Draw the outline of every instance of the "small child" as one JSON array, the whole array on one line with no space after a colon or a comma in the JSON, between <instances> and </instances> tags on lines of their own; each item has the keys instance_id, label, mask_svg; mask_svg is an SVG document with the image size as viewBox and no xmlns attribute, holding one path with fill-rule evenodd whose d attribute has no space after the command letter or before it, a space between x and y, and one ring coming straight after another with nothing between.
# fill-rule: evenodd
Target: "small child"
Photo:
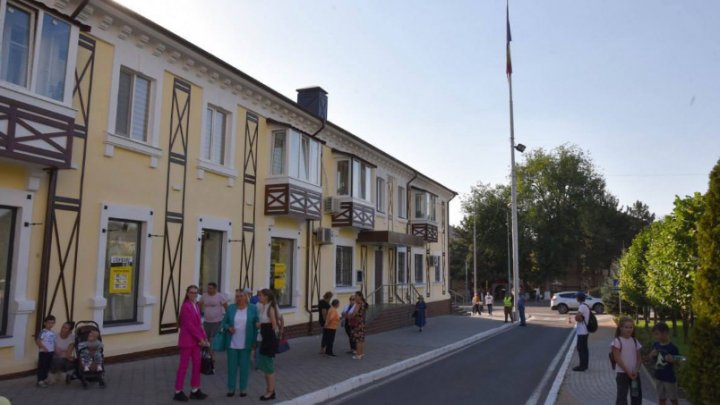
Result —
<instances>
[{"instance_id":1,"label":"small child","mask_svg":"<svg viewBox=\"0 0 720 405\"><path fill-rule=\"evenodd\" d=\"M655 361L655 366L654 377L656 381L656 388L660 405L665 405L668 398L673 405L678 405L678 386L673 364L675 360L674 356L679 355L679 350L670 340L670 332L667 324L662 322L656 324L652 330L655 341L649 357Z\"/></svg>"},{"instance_id":2,"label":"small child","mask_svg":"<svg viewBox=\"0 0 720 405\"><path fill-rule=\"evenodd\" d=\"M331 303L331 307L328 311L323 330L323 345L325 348L325 354L328 356L335 357L333 350L334 343L336 332L340 322L340 316L338 311L339 303L340 303L338 299L334 299Z\"/></svg>"},{"instance_id":3,"label":"small child","mask_svg":"<svg viewBox=\"0 0 720 405\"><path fill-rule=\"evenodd\" d=\"M99 339L99 332L94 330L93 330L88 333L87 340L78 344L78 349L81 362L85 372L89 372L92 365L94 365L94 370L100 373L103 369L102 366L103 358L102 353L103 343Z\"/></svg>"},{"instance_id":4,"label":"small child","mask_svg":"<svg viewBox=\"0 0 720 405\"><path fill-rule=\"evenodd\" d=\"M616 363L616 380L617 390L616 405L627 405L628 392L630 394L632 405L642 405L642 394L639 371L641 366L641 357L640 350L642 346L635 338L634 323L632 319L628 317L621 317L618 323L614 339L611 345L613 357Z\"/></svg>"},{"instance_id":5,"label":"small child","mask_svg":"<svg viewBox=\"0 0 720 405\"><path fill-rule=\"evenodd\" d=\"M56 318L52 315L48 315L44 320L42 330L36 339L36 343L39 349L38 356L37 381L37 386L41 388L47 388L48 386L47 380L52 363L55 347L55 341L56 333L51 329L55 326Z\"/></svg>"}]
</instances>

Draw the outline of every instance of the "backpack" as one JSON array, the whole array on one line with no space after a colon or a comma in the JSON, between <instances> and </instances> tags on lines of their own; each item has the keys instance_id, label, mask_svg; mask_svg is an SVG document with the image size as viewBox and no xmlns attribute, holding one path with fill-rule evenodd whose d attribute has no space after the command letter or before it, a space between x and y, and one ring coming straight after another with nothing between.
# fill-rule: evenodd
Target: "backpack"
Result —
<instances>
[{"instance_id":1,"label":"backpack","mask_svg":"<svg viewBox=\"0 0 720 405\"><path fill-rule=\"evenodd\" d=\"M597 319L592 310L591 311L588 305L589 315L590 314L589 318L586 323L585 321L586 327L589 333L595 333L598 329L598 324ZM587 307L587 304L582 304L586 305Z\"/></svg>"}]
</instances>

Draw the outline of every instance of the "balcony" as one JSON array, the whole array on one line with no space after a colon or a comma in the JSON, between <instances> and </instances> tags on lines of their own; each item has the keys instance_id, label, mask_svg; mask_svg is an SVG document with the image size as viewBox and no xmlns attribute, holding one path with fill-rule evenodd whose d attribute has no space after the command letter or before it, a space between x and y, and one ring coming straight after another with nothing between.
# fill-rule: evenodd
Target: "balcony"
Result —
<instances>
[{"instance_id":1,"label":"balcony","mask_svg":"<svg viewBox=\"0 0 720 405\"><path fill-rule=\"evenodd\" d=\"M411 223L411 229L412 235L422 238L425 242L438 242L438 229L437 224L431 221L425 220L413 220Z\"/></svg>"},{"instance_id":2,"label":"balcony","mask_svg":"<svg viewBox=\"0 0 720 405\"><path fill-rule=\"evenodd\" d=\"M351 227L364 230L370 230L374 229L375 210L370 206L353 199L349 199L340 201L339 207L332 215L332 227Z\"/></svg>"},{"instance_id":3,"label":"balcony","mask_svg":"<svg viewBox=\"0 0 720 405\"><path fill-rule=\"evenodd\" d=\"M306 220L318 220L321 216L321 188L310 185L298 184L290 179L283 181L278 179L280 182L272 184L267 184L265 188L265 215L283 215Z\"/></svg>"},{"instance_id":4,"label":"balcony","mask_svg":"<svg viewBox=\"0 0 720 405\"><path fill-rule=\"evenodd\" d=\"M5 96L8 92L4 91L0 98L0 157L4 157L27 162L64 169L70 168L72 156L72 143L74 128L74 113L66 115L62 113L49 110Z\"/></svg>"}]
</instances>

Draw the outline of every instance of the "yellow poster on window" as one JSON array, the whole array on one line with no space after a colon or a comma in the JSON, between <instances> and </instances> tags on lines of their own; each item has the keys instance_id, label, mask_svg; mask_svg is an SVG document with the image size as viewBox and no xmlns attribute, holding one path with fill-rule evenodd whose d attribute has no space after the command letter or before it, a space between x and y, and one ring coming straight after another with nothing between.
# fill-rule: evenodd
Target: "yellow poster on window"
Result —
<instances>
[{"instance_id":1,"label":"yellow poster on window","mask_svg":"<svg viewBox=\"0 0 720 405\"><path fill-rule=\"evenodd\" d=\"M286 267L284 263L274 263L273 268L273 287L277 290L281 290L285 288L285 283Z\"/></svg>"},{"instance_id":2,"label":"yellow poster on window","mask_svg":"<svg viewBox=\"0 0 720 405\"><path fill-rule=\"evenodd\" d=\"M132 293L132 266L114 266L110 268L109 291L110 294L128 294Z\"/></svg>"}]
</instances>

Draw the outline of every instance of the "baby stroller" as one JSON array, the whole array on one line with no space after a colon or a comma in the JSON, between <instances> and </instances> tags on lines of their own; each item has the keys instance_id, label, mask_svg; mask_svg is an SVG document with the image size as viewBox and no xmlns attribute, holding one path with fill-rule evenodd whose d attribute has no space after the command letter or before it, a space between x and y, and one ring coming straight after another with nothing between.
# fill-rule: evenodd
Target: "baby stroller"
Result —
<instances>
[{"instance_id":1,"label":"baby stroller","mask_svg":"<svg viewBox=\"0 0 720 405\"><path fill-rule=\"evenodd\" d=\"M86 342L90 333L94 331L98 332L98 340L102 342L102 338L98 324L93 321L78 321L75 326L75 362L76 376L81 381L83 388L88 388L88 382L97 381L101 388L105 388L104 375L104 360L103 363L103 369L100 371L95 371L92 367L89 371L85 371L81 361L80 343ZM100 353L103 357L103 348L100 348Z\"/></svg>"}]
</instances>

